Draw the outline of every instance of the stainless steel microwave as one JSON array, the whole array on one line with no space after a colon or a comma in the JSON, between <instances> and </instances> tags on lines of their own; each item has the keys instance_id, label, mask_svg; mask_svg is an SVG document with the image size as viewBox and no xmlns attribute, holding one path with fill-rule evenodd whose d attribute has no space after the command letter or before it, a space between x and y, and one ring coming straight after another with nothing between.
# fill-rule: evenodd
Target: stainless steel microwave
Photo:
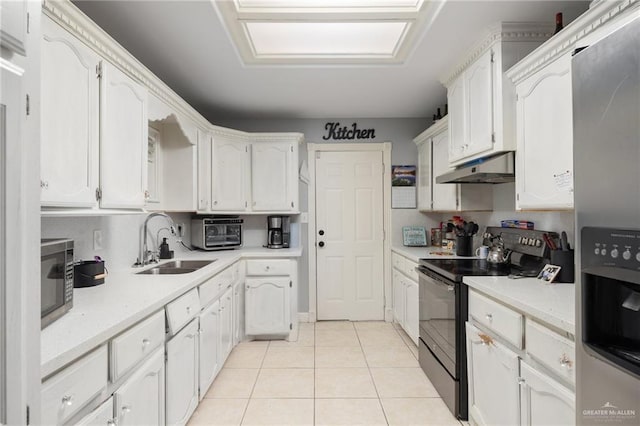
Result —
<instances>
[{"instance_id":1,"label":"stainless steel microwave","mask_svg":"<svg viewBox=\"0 0 640 426\"><path fill-rule=\"evenodd\" d=\"M67 239L43 239L41 242L41 328L44 328L63 315L71 309L73 305L74 269L74 244L73 240Z\"/></svg>"},{"instance_id":2,"label":"stainless steel microwave","mask_svg":"<svg viewBox=\"0 0 640 426\"><path fill-rule=\"evenodd\" d=\"M193 218L191 226L191 244L195 247L205 250L216 250L237 248L242 246L242 227L243 219L235 218Z\"/></svg>"}]
</instances>

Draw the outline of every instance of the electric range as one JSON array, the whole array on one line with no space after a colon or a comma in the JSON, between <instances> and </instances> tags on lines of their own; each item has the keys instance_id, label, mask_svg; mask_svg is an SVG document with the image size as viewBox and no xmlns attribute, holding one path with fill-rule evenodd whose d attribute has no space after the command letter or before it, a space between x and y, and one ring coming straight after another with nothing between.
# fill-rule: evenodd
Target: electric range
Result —
<instances>
[{"instance_id":1,"label":"electric range","mask_svg":"<svg viewBox=\"0 0 640 426\"><path fill-rule=\"evenodd\" d=\"M451 411L456 417L464 420L468 418L468 403L465 323L468 317L468 287L462 283L464 276L511 276L515 278L523 276L535 276L548 261L550 251L543 242L543 233L557 241L559 234L551 232L524 230L512 228L487 227L482 244L490 245L491 241L500 236L506 250L510 251L509 262L500 266L478 258L448 259L442 258L420 259L418 268L419 276L419 361L422 368Z\"/></svg>"}]
</instances>

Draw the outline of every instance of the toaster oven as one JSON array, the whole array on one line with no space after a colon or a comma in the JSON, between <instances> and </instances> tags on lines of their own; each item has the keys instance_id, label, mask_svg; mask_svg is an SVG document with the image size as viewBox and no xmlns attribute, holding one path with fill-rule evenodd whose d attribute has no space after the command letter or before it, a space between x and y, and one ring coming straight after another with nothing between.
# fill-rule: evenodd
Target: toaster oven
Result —
<instances>
[{"instance_id":1,"label":"toaster oven","mask_svg":"<svg viewBox=\"0 0 640 426\"><path fill-rule=\"evenodd\" d=\"M216 250L237 248L242 246L242 226L243 220L238 218L193 218L191 225L191 244L195 247L205 250Z\"/></svg>"}]
</instances>

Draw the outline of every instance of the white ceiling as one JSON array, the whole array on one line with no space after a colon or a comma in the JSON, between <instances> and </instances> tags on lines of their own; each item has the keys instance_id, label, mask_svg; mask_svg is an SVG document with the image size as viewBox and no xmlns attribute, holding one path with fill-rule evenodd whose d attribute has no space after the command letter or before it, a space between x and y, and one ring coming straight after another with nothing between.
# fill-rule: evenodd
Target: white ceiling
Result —
<instances>
[{"instance_id":1,"label":"white ceiling","mask_svg":"<svg viewBox=\"0 0 640 426\"><path fill-rule=\"evenodd\" d=\"M589 2L572 0L566 1L479 1L448 0L432 26L422 33L422 38L404 64L367 66L244 66L232 44L210 1L134 1L73 1L82 10L213 123L228 119L301 118L398 118L429 117L446 102L446 91L438 81L439 76L448 71L477 40L489 25L502 21L541 21L554 22L555 12L563 12L565 25L585 10Z\"/></svg>"}]
</instances>

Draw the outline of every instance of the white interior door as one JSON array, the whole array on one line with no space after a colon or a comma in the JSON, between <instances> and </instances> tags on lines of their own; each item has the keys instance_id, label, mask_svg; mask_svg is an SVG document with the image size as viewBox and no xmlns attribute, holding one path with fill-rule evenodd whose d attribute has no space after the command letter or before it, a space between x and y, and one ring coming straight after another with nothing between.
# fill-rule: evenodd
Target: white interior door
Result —
<instances>
[{"instance_id":1,"label":"white interior door","mask_svg":"<svg viewBox=\"0 0 640 426\"><path fill-rule=\"evenodd\" d=\"M317 255L317 318L321 320L347 319L352 320L384 320L383 233L383 174L382 151L360 151L355 152L321 152L316 155L316 227Z\"/></svg>"}]
</instances>

